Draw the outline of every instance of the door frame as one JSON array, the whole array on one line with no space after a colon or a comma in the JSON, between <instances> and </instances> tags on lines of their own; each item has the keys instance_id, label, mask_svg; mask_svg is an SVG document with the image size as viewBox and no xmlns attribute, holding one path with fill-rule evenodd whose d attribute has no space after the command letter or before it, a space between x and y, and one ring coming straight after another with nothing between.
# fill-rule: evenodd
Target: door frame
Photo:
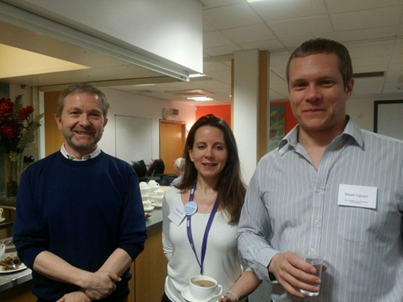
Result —
<instances>
[{"instance_id":1,"label":"door frame","mask_svg":"<svg viewBox=\"0 0 403 302\"><path fill-rule=\"evenodd\" d=\"M162 148L161 143L161 126L164 124L176 124L181 126L181 150L180 154L182 154L183 149L185 145L186 139L186 133L187 135L186 126L186 122L184 121L168 120L160 119L159 122L159 155L161 158L161 153Z\"/></svg>"}]
</instances>

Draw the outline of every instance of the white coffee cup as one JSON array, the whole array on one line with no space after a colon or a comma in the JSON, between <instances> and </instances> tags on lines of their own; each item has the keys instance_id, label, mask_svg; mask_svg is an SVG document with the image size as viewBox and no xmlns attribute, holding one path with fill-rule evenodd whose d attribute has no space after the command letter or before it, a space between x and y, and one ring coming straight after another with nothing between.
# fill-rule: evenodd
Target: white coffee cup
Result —
<instances>
[{"instance_id":1,"label":"white coffee cup","mask_svg":"<svg viewBox=\"0 0 403 302\"><path fill-rule=\"evenodd\" d=\"M152 206L152 202L149 200L143 200L143 207L146 209L151 207Z\"/></svg>"},{"instance_id":2,"label":"white coffee cup","mask_svg":"<svg viewBox=\"0 0 403 302\"><path fill-rule=\"evenodd\" d=\"M146 183L148 182L143 181L139 183L139 185L141 189L143 188L147 188L150 186Z\"/></svg>"},{"instance_id":3,"label":"white coffee cup","mask_svg":"<svg viewBox=\"0 0 403 302\"><path fill-rule=\"evenodd\" d=\"M155 196L154 196L151 198L154 205L158 207L161 207L162 205L162 198Z\"/></svg>"},{"instance_id":4,"label":"white coffee cup","mask_svg":"<svg viewBox=\"0 0 403 302\"><path fill-rule=\"evenodd\" d=\"M141 196L143 200L146 199L147 199L151 196L149 191L147 190L141 190Z\"/></svg>"},{"instance_id":5,"label":"white coffee cup","mask_svg":"<svg viewBox=\"0 0 403 302\"><path fill-rule=\"evenodd\" d=\"M223 289L214 278L207 276L200 275L196 275L189 279L189 287L190 293L192 297L198 300L209 300L215 297L219 297L222 293Z\"/></svg>"},{"instance_id":6,"label":"white coffee cup","mask_svg":"<svg viewBox=\"0 0 403 302\"><path fill-rule=\"evenodd\" d=\"M163 197L165 192L161 190L158 189L154 191L154 195L158 197L162 197L161 198Z\"/></svg>"},{"instance_id":7,"label":"white coffee cup","mask_svg":"<svg viewBox=\"0 0 403 302\"><path fill-rule=\"evenodd\" d=\"M151 193L153 188L146 186L148 187L144 187L140 188L141 195L144 196L149 196Z\"/></svg>"},{"instance_id":8,"label":"white coffee cup","mask_svg":"<svg viewBox=\"0 0 403 302\"><path fill-rule=\"evenodd\" d=\"M2 216L4 210L2 209L4 208L0 208L0 221L3 217Z\"/></svg>"},{"instance_id":9,"label":"white coffee cup","mask_svg":"<svg viewBox=\"0 0 403 302\"><path fill-rule=\"evenodd\" d=\"M154 180L149 180L148 185L149 186L153 188L159 187L159 183L158 183Z\"/></svg>"}]
</instances>

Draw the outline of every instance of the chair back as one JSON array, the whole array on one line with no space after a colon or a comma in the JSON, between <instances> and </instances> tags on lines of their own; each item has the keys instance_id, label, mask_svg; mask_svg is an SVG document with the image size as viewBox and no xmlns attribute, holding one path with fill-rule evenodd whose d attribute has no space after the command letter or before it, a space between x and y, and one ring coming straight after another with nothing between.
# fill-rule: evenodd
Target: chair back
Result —
<instances>
[{"instance_id":1,"label":"chair back","mask_svg":"<svg viewBox=\"0 0 403 302\"><path fill-rule=\"evenodd\" d=\"M145 163L144 160L138 160L140 161L133 162L133 164L132 166L139 178L140 177L145 177L147 172L147 168Z\"/></svg>"},{"instance_id":2,"label":"chair back","mask_svg":"<svg viewBox=\"0 0 403 302\"><path fill-rule=\"evenodd\" d=\"M147 174L147 176L152 176L161 175L164 173L165 167L164 163L162 159L154 159L148 169Z\"/></svg>"}]
</instances>

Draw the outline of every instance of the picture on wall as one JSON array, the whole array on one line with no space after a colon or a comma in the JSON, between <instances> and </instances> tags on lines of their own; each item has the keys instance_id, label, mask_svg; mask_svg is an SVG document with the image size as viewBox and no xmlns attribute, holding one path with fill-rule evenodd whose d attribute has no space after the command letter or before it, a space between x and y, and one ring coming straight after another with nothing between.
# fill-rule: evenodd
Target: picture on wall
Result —
<instances>
[{"instance_id":1,"label":"picture on wall","mask_svg":"<svg viewBox=\"0 0 403 302\"><path fill-rule=\"evenodd\" d=\"M283 104L277 104L275 105L270 105L270 122L269 145L269 151L273 150L278 147L279 144L285 135L285 105Z\"/></svg>"},{"instance_id":2,"label":"picture on wall","mask_svg":"<svg viewBox=\"0 0 403 302\"><path fill-rule=\"evenodd\" d=\"M388 101L374 101L374 132L394 138L398 139L403 140L403 122L402 118L403 106L403 100L392 100Z\"/></svg>"}]
</instances>

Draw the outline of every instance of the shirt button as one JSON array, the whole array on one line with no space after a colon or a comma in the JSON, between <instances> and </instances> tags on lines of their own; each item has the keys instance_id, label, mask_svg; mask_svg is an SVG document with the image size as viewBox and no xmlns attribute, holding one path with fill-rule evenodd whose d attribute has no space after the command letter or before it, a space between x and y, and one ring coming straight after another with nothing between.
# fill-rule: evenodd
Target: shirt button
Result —
<instances>
[{"instance_id":1,"label":"shirt button","mask_svg":"<svg viewBox=\"0 0 403 302\"><path fill-rule=\"evenodd\" d=\"M318 220L314 220L314 225L318 225L319 223L319 221Z\"/></svg>"},{"instance_id":2,"label":"shirt button","mask_svg":"<svg viewBox=\"0 0 403 302\"><path fill-rule=\"evenodd\" d=\"M322 191L321 188L316 188L316 193L320 193Z\"/></svg>"}]
</instances>

